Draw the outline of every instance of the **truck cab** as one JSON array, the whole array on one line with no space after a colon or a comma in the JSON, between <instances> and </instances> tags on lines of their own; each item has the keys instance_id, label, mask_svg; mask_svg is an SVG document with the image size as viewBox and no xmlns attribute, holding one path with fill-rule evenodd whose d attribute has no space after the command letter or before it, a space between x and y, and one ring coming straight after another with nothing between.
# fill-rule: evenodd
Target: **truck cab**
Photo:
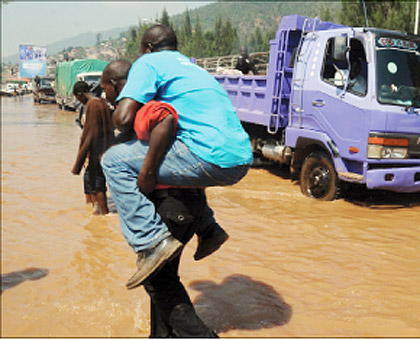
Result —
<instances>
[{"instance_id":1,"label":"truck cab","mask_svg":"<svg viewBox=\"0 0 420 340\"><path fill-rule=\"evenodd\" d=\"M102 75L102 71L94 71L92 72L86 72L80 73L76 75L76 81L85 81L91 88L91 92L95 93L95 96L104 98L104 94L102 89L100 85L100 80ZM79 102L73 94L71 94L71 100L72 104L70 106L79 112L79 117L83 116L83 104Z\"/></svg>"},{"instance_id":2,"label":"truck cab","mask_svg":"<svg viewBox=\"0 0 420 340\"><path fill-rule=\"evenodd\" d=\"M90 85L93 90L98 91L96 94L96 92L94 93L100 97L102 92L100 85L101 75L102 77L102 71L94 71L92 72L84 72L76 75L76 81L84 81Z\"/></svg>"},{"instance_id":3,"label":"truck cab","mask_svg":"<svg viewBox=\"0 0 420 340\"><path fill-rule=\"evenodd\" d=\"M84 81L91 87L91 91L96 97L106 99L105 93L100 85L101 75L102 77L102 72L95 71L93 72L87 72L81 73L76 76L76 81ZM75 104L75 110L78 111L78 115L75 120L76 124L83 128L86 119L85 114L85 106L81 102L76 99L74 95L73 96Z\"/></svg>"},{"instance_id":4,"label":"truck cab","mask_svg":"<svg viewBox=\"0 0 420 340\"><path fill-rule=\"evenodd\" d=\"M54 78L45 76L38 76L33 79L32 90L34 101L36 103L40 103L45 102L54 103L56 102L55 95L55 91L53 87Z\"/></svg>"},{"instance_id":5,"label":"truck cab","mask_svg":"<svg viewBox=\"0 0 420 340\"><path fill-rule=\"evenodd\" d=\"M286 144L295 149L302 150L312 145L315 149L309 153L304 151L297 153L295 166L300 173L300 181L303 186L302 190L310 195L318 195L313 191L320 179L338 176L337 180L364 184L370 189L382 189L401 192L420 192L420 71L420 38L398 32L363 28L336 28L338 29L308 33L302 43L300 52L296 59L295 71L291 94L290 113L290 121L286 130ZM334 173L327 164L328 159L333 164ZM321 149L314 147L320 142ZM315 158L311 158L310 153L314 153ZM315 164L305 167L305 163ZM329 187L327 179L325 188Z\"/></svg>"}]
</instances>

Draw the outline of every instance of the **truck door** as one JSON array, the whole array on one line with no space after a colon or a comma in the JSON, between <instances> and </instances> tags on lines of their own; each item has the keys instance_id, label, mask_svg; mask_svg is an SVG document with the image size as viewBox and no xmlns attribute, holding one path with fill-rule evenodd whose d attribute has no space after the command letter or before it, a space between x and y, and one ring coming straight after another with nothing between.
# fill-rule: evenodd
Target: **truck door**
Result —
<instances>
[{"instance_id":1,"label":"truck door","mask_svg":"<svg viewBox=\"0 0 420 340\"><path fill-rule=\"evenodd\" d=\"M366 154L366 143L368 132L368 119L366 109L368 99L367 94L372 90L368 88L368 65L365 50L361 41L352 37L350 41L350 51L346 58L339 60L334 59L333 52L334 37L326 42L324 58L321 62L320 77L314 74L314 78L318 78L318 82L312 81L312 85L308 81L308 91L305 91L303 104L302 127L322 131L326 133L337 146L342 158L363 160ZM356 172L362 169L350 169ZM336 169L341 172L346 169Z\"/></svg>"}]
</instances>

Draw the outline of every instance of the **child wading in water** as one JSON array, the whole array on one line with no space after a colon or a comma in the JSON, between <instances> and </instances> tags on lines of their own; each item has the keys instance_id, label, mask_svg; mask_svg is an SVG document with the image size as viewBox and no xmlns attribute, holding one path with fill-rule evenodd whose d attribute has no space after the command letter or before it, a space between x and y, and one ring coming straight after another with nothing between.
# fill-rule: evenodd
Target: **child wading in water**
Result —
<instances>
[{"instance_id":1,"label":"child wading in water","mask_svg":"<svg viewBox=\"0 0 420 340\"><path fill-rule=\"evenodd\" d=\"M77 99L86 106L86 120L80 141L79 149L76 160L71 172L76 175L80 174L87 157L88 159L88 165L85 171L88 173L87 180L91 190L90 200L93 204L98 203L100 210L99 214L107 214L108 210L106 194L106 181L100 163L100 157L113 144L114 131L111 118L111 114L108 105L104 99L95 97L90 91L89 85L83 81L79 81L74 84L73 92ZM87 197L87 202L89 201L89 197Z\"/></svg>"}]
</instances>

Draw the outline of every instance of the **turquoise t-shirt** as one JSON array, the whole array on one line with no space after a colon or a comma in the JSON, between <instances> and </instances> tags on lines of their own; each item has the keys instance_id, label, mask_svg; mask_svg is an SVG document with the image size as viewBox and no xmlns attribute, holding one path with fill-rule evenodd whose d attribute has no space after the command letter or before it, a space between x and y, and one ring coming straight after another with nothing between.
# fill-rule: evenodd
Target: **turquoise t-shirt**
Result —
<instances>
[{"instance_id":1,"label":"turquoise t-shirt","mask_svg":"<svg viewBox=\"0 0 420 340\"><path fill-rule=\"evenodd\" d=\"M185 143L191 152L206 161L221 167L226 168L252 163L252 152L249 137L243 128L228 95L214 77L205 70L191 62L188 58L177 51L163 51L145 54L136 61L130 70L126 84L122 91L117 99L130 98L144 104L153 99L171 104L177 111L179 116L177 138Z\"/></svg>"}]
</instances>

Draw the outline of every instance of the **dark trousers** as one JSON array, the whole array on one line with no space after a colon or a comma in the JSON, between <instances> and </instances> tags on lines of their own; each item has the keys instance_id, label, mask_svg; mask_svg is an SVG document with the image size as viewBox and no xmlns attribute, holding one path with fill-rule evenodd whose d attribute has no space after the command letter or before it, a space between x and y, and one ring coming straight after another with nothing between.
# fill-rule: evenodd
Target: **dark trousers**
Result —
<instances>
[{"instance_id":1,"label":"dark trousers","mask_svg":"<svg viewBox=\"0 0 420 340\"><path fill-rule=\"evenodd\" d=\"M144 282L144 286L151 299L151 338L179 337L184 338L197 338L218 337L216 333L209 329L197 315L188 294L180 280L178 273L180 259L180 255L167 263L156 273ZM206 203L204 191L199 189L171 189L167 190L155 190L149 197L155 205L162 219L167 225L173 236L185 245L189 241L200 224L205 213Z\"/></svg>"}]
</instances>

